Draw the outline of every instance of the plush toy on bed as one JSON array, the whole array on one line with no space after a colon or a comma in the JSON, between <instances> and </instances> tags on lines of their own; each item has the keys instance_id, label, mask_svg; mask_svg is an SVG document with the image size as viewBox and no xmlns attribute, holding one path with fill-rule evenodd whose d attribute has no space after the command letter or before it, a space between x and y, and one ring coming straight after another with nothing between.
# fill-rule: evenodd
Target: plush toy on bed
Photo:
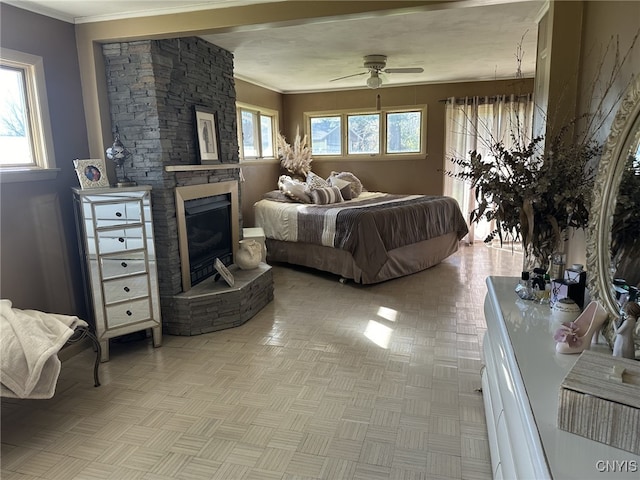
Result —
<instances>
[{"instance_id":1,"label":"plush toy on bed","mask_svg":"<svg viewBox=\"0 0 640 480\"><path fill-rule=\"evenodd\" d=\"M312 203L312 200L310 196L307 192L307 188L306 183L294 179L287 175L280 175L278 182L278 187L280 191L293 200L302 203Z\"/></svg>"}]
</instances>

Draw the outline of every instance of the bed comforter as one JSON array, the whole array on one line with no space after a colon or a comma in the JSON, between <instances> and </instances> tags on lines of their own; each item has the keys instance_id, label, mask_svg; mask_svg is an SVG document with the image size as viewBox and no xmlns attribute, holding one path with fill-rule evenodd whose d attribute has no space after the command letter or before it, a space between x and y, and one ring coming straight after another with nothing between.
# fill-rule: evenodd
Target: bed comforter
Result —
<instances>
[{"instance_id":1,"label":"bed comforter","mask_svg":"<svg viewBox=\"0 0 640 480\"><path fill-rule=\"evenodd\" d=\"M331 205L315 205L277 202L265 199L255 203L256 224L264 229L267 238L285 241L308 243L342 249L350 252L358 267L371 276L375 276L387 260L387 251L454 232L460 240L467 234L468 228L456 200L450 197L418 195L405 195L365 192L356 199Z\"/></svg>"}]
</instances>

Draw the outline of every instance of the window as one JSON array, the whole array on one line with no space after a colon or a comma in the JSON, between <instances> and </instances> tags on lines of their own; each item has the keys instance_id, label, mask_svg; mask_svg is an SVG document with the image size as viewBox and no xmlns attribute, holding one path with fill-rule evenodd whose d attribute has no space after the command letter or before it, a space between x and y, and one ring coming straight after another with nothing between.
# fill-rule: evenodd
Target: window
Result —
<instances>
[{"instance_id":1,"label":"window","mask_svg":"<svg viewBox=\"0 0 640 480\"><path fill-rule=\"evenodd\" d=\"M420 136L421 116L420 112L413 111L411 112L387 113L387 144L386 151L389 153L420 153Z\"/></svg>"},{"instance_id":2,"label":"window","mask_svg":"<svg viewBox=\"0 0 640 480\"><path fill-rule=\"evenodd\" d=\"M277 128L277 112L239 104L237 108L238 116L238 135L240 150L240 157L242 160L251 159L275 158L274 145L275 140L274 136Z\"/></svg>"},{"instance_id":3,"label":"window","mask_svg":"<svg viewBox=\"0 0 640 480\"><path fill-rule=\"evenodd\" d=\"M329 117L315 117L310 119L310 126L312 151L314 155L340 155L342 151L341 142L341 116L331 116Z\"/></svg>"},{"instance_id":4,"label":"window","mask_svg":"<svg viewBox=\"0 0 640 480\"><path fill-rule=\"evenodd\" d=\"M0 61L0 151L4 152L0 158L0 171L3 181L21 181L27 179L55 178L55 162L44 77L43 58L7 49L2 49ZM39 173L45 173L45 175L30 175Z\"/></svg>"},{"instance_id":5,"label":"window","mask_svg":"<svg viewBox=\"0 0 640 480\"><path fill-rule=\"evenodd\" d=\"M397 110L386 110L378 112L353 112L322 114L305 114L308 120L308 127L311 134L311 147L314 156L347 156L370 155L379 156L413 154L420 154L425 152L424 140L426 133L423 127L424 121L425 107L417 109Z\"/></svg>"},{"instance_id":6,"label":"window","mask_svg":"<svg viewBox=\"0 0 640 480\"><path fill-rule=\"evenodd\" d=\"M380 152L380 114L366 114L364 115L348 115L348 154L376 154Z\"/></svg>"}]
</instances>

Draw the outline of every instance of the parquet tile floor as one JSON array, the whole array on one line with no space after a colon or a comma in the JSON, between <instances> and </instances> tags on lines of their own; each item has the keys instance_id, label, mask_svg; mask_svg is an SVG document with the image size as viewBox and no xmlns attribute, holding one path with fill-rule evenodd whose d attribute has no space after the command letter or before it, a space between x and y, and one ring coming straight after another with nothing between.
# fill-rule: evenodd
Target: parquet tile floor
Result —
<instances>
[{"instance_id":1,"label":"parquet tile floor","mask_svg":"<svg viewBox=\"0 0 640 480\"><path fill-rule=\"evenodd\" d=\"M242 327L193 337L164 336L162 348L154 349L147 338L112 345L110 362L101 364L102 387L92 387L93 352L86 350L64 362L55 397L49 400L2 400L1 475L3 480L138 479L302 480L309 479L362 480L491 479L490 459L480 386L481 338L485 328L483 309L486 275L518 275L522 257L506 249L493 249L480 244L467 246L437 266L414 275L371 286L340 284L335 276L298 268L274 265L275 300Z\"/></svg>"}]
</instances>

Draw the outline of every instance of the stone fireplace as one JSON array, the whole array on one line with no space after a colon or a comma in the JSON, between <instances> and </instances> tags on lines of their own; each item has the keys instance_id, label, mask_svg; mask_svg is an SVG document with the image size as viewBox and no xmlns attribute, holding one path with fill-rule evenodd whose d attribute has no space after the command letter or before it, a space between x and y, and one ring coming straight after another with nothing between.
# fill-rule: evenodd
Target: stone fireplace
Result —
<instances>
[{"instance_id":1,"label":"stone fireplace","mask_svg":"<svg viewBox=\"0 0 640 480\"><path fill-rule=\"evenodd\" d=\"M164 331L169 334L190 335L208 332L241 324L256 313L273 298L271 267L264 265L252 273L236 271L237 283L233 289L211 276L192 286L191 281L185 282L183 271L185 247L181 247L180 230L187 227L180 220L185 211L180 198L189 197L195 192L220 191L231 196L232 249L236 248L242 231L241 198L238 187L240 181L233 68L233 54L196 37L189 38L112 43L103 45L112 127L118 129L122 141L132 154L125 166L128 176L139 184L152 186L152 202L160 297ZM220 164L201 165L197 153L194 110L196 106L204 106L216 112Z\"/></svg>"}]
</instances>

